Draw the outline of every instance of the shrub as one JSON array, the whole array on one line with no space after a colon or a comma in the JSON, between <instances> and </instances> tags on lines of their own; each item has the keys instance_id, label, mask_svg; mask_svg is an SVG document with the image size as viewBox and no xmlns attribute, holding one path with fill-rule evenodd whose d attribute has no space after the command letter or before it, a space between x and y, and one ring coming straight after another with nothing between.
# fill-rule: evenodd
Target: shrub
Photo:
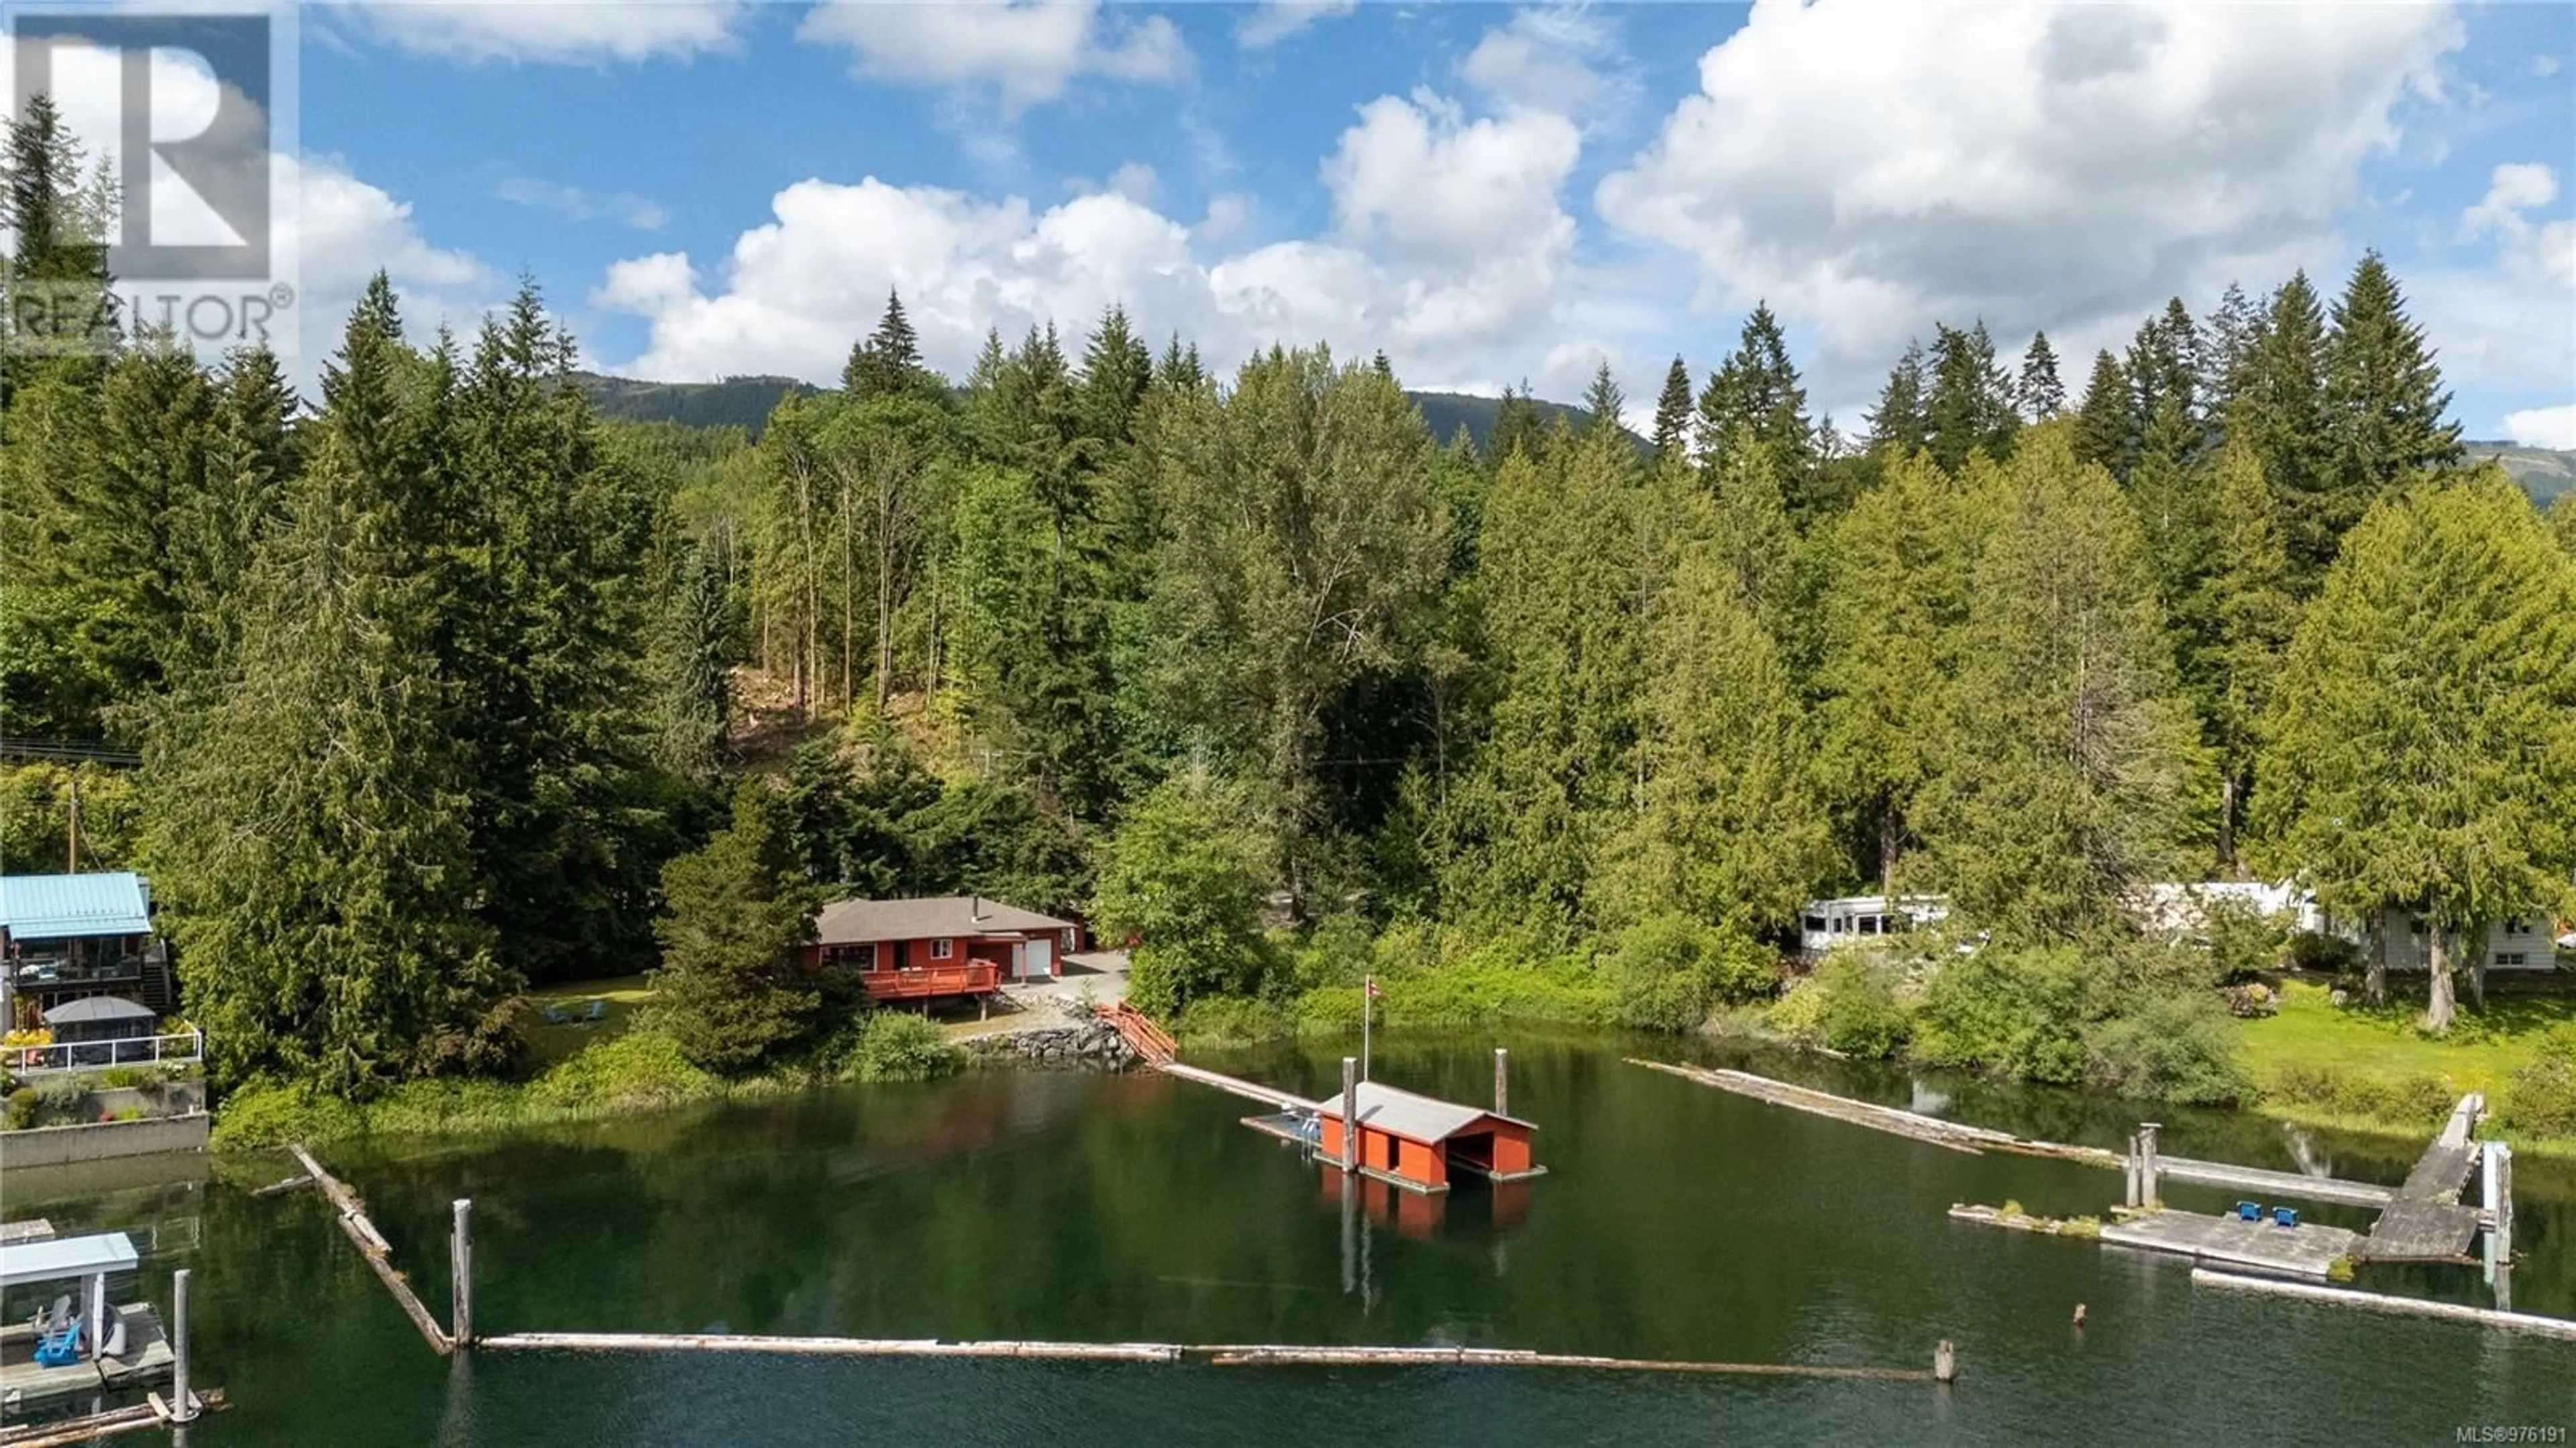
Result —
<instances>
[{"instance_id":1,"label":"shrub","mask_svg":"<svg viewBox=\"0 0 2576 1448\"><path fill-rule=\"evenodd\" d=\"M531 1100L552 1108L592 1108L673 1103L716 1095L722 1086L714 1075L692 1063L677 1041L658 1032L639 1029L584 1049L545 1071L528 1089Z\"/></svg>"},{"instance_id":2,"label":"shrub","mask_svg":"<svg viewBox=\"0 0 2576 1448\"><path fill-rule=\"evenodd\" d=\"M110 1089L119 1089L140 1087L153 1077L144 1067L130 1065L113 1067L101 1073L97 1079L100 1086Z\"/></svg>"},{"instance_id":3,"label":"shrub","mask_svg":"<svg viewBox=\"0 0 2576 1448\"><path fill-rule=\"evenodd\" d=\"M1701 1024L1713 1003L1742 1003L1769 995L1776 986L1776 964L1769 951L1747 936L1671 913L1632 926L1619 936L1605 967L1616 996L1620 1024L1646 1029L1687 1031Z\"/></svg>"},{"instance_id":4,"label":"shrub","mask_svg":"<svg viewBox=\"0 0 2576 1448\"><path fill-rule=\"evenodd\" d=\"M880 1011L869 1014L835 1064L842 1079L873 1083L926 1081L951 1074L963 1066L967 1054L928 1019L900 1011Z\"/></svg>"},{"instance_id":5,"label":"shrub","mask_svg":"<svg viewBox=\"0 0 2576 1448\"><path fill-rule=\"evenodd\" d=\"M2391 1079L2355 1077L2331 1066L2292 1065L2281 1066L2271 1079L2271 1094L2285 1101L2340 1115L2377 1119L2394 1125L2421 1126L2440 1122L2455 1103L2458 1095L2448 1080L2424 1072Z\"/></svg>"},{"instance_id":6,"label":"shrub","mask_svg":"<svg viewBox=\"0 0 2576 1448\"><path fill-rule=\"evenodd\" d=\"M21 1086L7 1093L5 1110L5 1130L26 1130L34 1124L39 1100L39 1093L33 1087Z\"/></svg>"},{"instance_id":7,"label":"shrub","mask_svg":"<svg viewBox=\"0 0 2576 1448\"><path fill-rule=\"evenodd\" d=\"M257 1082L229 1094L221 1104L210 1139L216 1148L281 1146L291 1141L321 1141L364 1133L365 1113L348 1101L319 1092L306 1082L281 1086L271 1082Z\"/></svg>"},{"instance_id":8,"label":"shrub","mask_svg":"<svg viewBox=\"0 0 2576 1448\"><path fill-rule=\"evenodd\" d=\"M2082 958L2071 949L2016 951L1989 950L1944 964L1928 985L1915 1024L1913 1053L1931 1064L1981 1068L2023 1079L2055 1084L2072 1084L2082 1080L2088 1057L2082 1034L2089 1017L2090 979Z\"/></svg>"},{"instance_id":9,"label":"shrub","mask_svg":"<svg viewBox=\"0 0 2576 1448\"><path fill-rule=\"evenodd\" d=\"M2358 946L2341 938L2316 932L2301 931L2290 935L2287 950L2287 960L2290 967L2299 972L2343 977L2357 975L2362 958Z\"/></svg>"},{"instance_id":10,"label":"shrub","mask_svg":"<svg viewBox=\"0 0 2576 1448\"><path fill-rule=\"evenodd\" d=\"M2513 1074L2504 1097L2503 1115L2516 1132L2541 1136L2576 1136L2576 1025L2560 1025L2545 1037L2535 1058Z\"/></svg>"},{"instance_id":11,"label":"shrub","mask_svg":"<svg viewBox=\"0 0 2576 1448\"><path fill-rule=\"evenodd\" d=\"M1268 1002L1236 998L1214 997L1193 1002L1181 1018L1177 1035L1191 1044L1224 1047L1281 1039L1293 1034L1297 1023L1288 1009ZM1317 995L1349 996L1356 993L1346 989L1337 991L1316 991ZM1351 1028L1357 1030L1357 1014L1352 1012Z\"/></svg>"},{"instance_id":12,"label":"shrub","mask_svg":"<svg viewBox=\"0 0 2576 1448\"><path fill-rule=\"evenodd\" d=\"M2236 1060L2236 1039L2221 1006L2205 994L2148 997L2117 1017L2097 1024L2086 1031L2087 1074L2098 1084L2128 1096L2195 1105L2229 1105L2249 1094L2250 1084Z\"/></svg>"},{"instance_id":13,"label":"shrub","mask_svg":"<svg viewBox=\"0 0 2576 1448\"><path fill-rule=\"evenodd\" d=\"M1812 974L1794 981L1781 997L1762 1012L1762 1019L1769 1029L1792 1040L1810 1044L1822 1044L1824 1037L1824 1014L1826 994L1818 977Z\"/></svg>"},{"instance_id":14,"label":"shrub","mask_svg":"<svg viewBox=\"0 0 2576 1448\"><path fill-rule=\"evenodd\" d=\"M2202 901L2202 914L2210 959L2221 984L2238 984L2279 965L2292 931L2286 914L2264 914L2250 900L2222 895Z\"/></svg>"},{"instance_id":15,"label":"shrub","mask_svg":"<svg viewBox=\"0 0 2576 1448\"><path fill-rule=\"evenodd\" d=\"M1847 952L1829 959L1816 973L1815 982L1823 997L1820 1022L1825 1045L1849 1055L1874 1058L1892 1055L1904 1045L1910 1033L1910 1017L1895 993L1893 971L1879 962Z\"/></svg>"}]
</instances>

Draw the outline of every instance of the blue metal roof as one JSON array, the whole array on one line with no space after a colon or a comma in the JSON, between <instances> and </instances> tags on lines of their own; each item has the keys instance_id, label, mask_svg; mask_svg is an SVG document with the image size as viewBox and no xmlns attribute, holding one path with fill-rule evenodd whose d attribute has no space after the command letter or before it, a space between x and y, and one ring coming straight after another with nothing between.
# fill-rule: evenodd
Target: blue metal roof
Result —
<instances>
[{"instance_id":1,"label":"blue metal roof","mask_svg":"<svg viewBox=\"0 0 2576 1448\"><path fill-rule=\"evenodd\" d=\"M0 876L0 925L16 940L52 939L69 937L138 935L151 933L148 888L140 875L128 871L69 875Z\"/></svg>"}]
</instances>

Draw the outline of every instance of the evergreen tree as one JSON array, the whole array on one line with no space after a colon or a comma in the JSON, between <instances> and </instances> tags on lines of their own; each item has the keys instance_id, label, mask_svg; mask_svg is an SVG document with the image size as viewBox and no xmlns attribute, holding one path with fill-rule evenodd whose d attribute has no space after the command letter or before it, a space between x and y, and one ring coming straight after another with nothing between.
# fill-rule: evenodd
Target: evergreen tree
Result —
<instances>
[{"instance_id":1,"label":"evergreen tree","mask_svg":"<svg viewBox=\"0 0 2576 1448\"><path fill-rule=\"evenodd\" d=\"M1174 1020L1194 1001L1210 996L1250 996L1262 987L1271 956L1256 919L1259 847L1239 826L1240 804L1200 771L1167 781L1135 805L1113 839L1089 913L1104 938L1128 943L1133 953L1130 998L1149 1012Z\"/></svg>"},{"instance_id":2,"label":"evergreen tree","mask_svg":"<svg viewBox=\"0 0 2576 1448\"><path fill-rule=\"evenodd\" d=\"M2016 399L2023 419L2032 423L2045 422L2065 410L2065 391L2060 377L2057 357L2043 330L2036 332L2024 358L2019 377Z\"/></svg>"},{"instance_id":3,"label":"evergreen tree","mask_svg":"<svg viewBox=\"0 0 2576 1448\"><path fill-rule=\"evenodd\" d=\"M50 94L27 95L18 118L0 120L0 227L14 234L13 252L0 276L0 336L10 343L0 354L0 408L25 374L68 361L87 371L80 359L110 352L120 340L119 319L106 264L106 240L118 203L104 164L90 173L79 141L63 123L58 106Z\"/></svg>"},{"instance_id":4,"label":"evergreen tree","mask_svg":"<svg viewBox=\"0 0 2576 1448\"><path fill-rule=\"evenodd\" d=\"M874 332L854 346L843 371L842 390L853 399L930 391L936 385L923 364L915 332L896 292L890 289L887 305Z\"/></svg>"},{"instance_id":5,"label":"evergreen tree","mask_svg":"<svg viewBox=\"0 0 2576 1448\"><path fill-rule=\"evenodd\" d=\"M2455 1015L2453 970L2462 944L2498 918L2567 908L2576 858L2576 669L2576 563L2555 546L2521 489L2492 467L2468 478L2386 496L2347 540L2296 632L2266 715L2254 815L2258 859L2268 870L2301 872L2324 907L2345 918L2371 920L2390 909L2413 909L2427 921L2431 961L2427 1026L2446 1031Z\"/></svg>"},{"instance_id":6,"label":"evergreen tree","mask_svg":"<svg viewBox=\"0 0 2576 1448\"><path fill-rule=\"evenodd\" d=\"M2180 298L2170 299L2162 313L2141 325L2128 351L2125 370L2134 391L2133 432L2141 436L2169 400L2175 403L2186 420L2198 421L2196 394L2204 350L2197 326Z\"/></svg>"},{"instance_id":7,"label":"evergreen tree","mask_svg":"<svg viewBox=\"0 0 2576 1448\"><path fill-rule=\"evenodd\" d=\"M718 779L728 754L732 704L730 681L732 618L723 561L714 550L703 545L691 547L676 570L678 589L655 631L648 669L656 690L654 758L663 768L694 783L707 786Z\"/></svg>"},{"instance_id":8,"label":"evergreen tree","mask_svg":"<svg viewBox=\"0 0 2576 1448\"><path fill-rule=\"evenodd\" d=\"M1688 550L1670 586L1657 595L1647 626L1640 714L1640 808L1608 846L1594 888L1605 920L1646 920L1671 910L1751 931L1776 931L1788 923L1831 861L1827 820L1808 777L1809 744L1791 680L1767 631L1739 599L1739 581L1713 550Z\"/></svg>"},{"instance_id":9,"label":"evergreen tree","mask_svg":"<svg viewBox=\"0 0 2576 1448\"><path fill-rule=\"evenodd\" d=\"M2576 555L2576 491L2561 492L2553 503L2548 516L2557 537L2572 555Z\"/></svg>"},{"instance_id":10,"label":"evergreen tree","mask_svg":"<svg viewBox=\"0 0 2576 1448\"><path fill-rule=\"evenodd\" d=\"M655 928L663 947L651 1010L653 1026L671 1036L693 1063L718 1071L746 1070L806 1035L814 1025L821 998L798 962L798 949L811 939L819 897L798 879L784 810L766 785L747 779L736 790L730 823L698 851L671 860L663 874L666 913Z\"/></svg>"},{"instance_id":11,"label":"evergreen tree","mask_svg":"<svg viewBox=\"0 0 2576 1448\"><path fill-rule=\"evenodd\" d=\"M2026 438L2008 468L1993 473L1994 509L1973 573L1942 762L1927 788L1922 814L1931 870L1967 916L2017 940L2076 939L2117 925L2134 890L2171 877L2184 858L2206 762L2173 674L2171 646L2138 533L2106 471L2076 461L2064 430L2046 427Z\"/></svg>"},{"instance_id":12,"label":"evergreen tree","mask_svg":"<svg viewBox=\"0 0 2576 1448\"><path fill-rule=\"evenodd\" d=\"M2313 592L2334 552L2343 529L2351 523L2329 502L2332 432L2324 392L2324 318L2313 290L2302 271L2276 291L2255 330L2227 417L2229 431L2243 436L2261 461L2283 523L2283 537L2300 597Z\"/></svg>"},{"instance_id":13,"label":"evergreen tree","mask_svg":"<svg viewBox=\"0 0 2576 1448\"><path fill-rule=\"evenodd\" d=\"M1806 415L1806 396L1799 374L1788 356L1784 334L1767 305L1758 304L1744 324L1737 349L1727 357L1698 401L1698 432L1703 463L1710 462L1741 433L1766 448L1794 515L1803 517L1818 510L1813 495L1813 476L1820 460L1814 426Z\"/></svg>"},{"instance_id":14,"label":"evergreen tree","mask_svg":"<svg viewBox=\"0 0 2576 1448\"><path fill-rule=\"evenodd\" d=\"M157 687L182 651L180 601L182 559L171 529L178 514L201 505L209 438L216 408L215 394L190 354L165 335L147 334L110 366L99 396L94 465L52 480L50 504L58 516L78 521L32 562L80 598L87 621L76 642L94 672L127 696Z\"/></svg>"},{"instance_id":15,"label":"evergreen tree","mask_svg":"<svg viewBox=\"0 0 2576 1448\"><path fill-rule=\"evenodd\" d=\"M191 500L175 507L169 525L176 557L176 594L184 667L193 670L213 665L229 638L236 598L247 579L261 543L282 518L288 489L300 463L288 426L296 404L273 354L265 346L231 353L216 387L201 489Z\"/></svg>"},{"instance_id":16,"label":"evergreen tree","mask_svg":"<svg viewBox=\"0 0 2576 1448\"><path fill-rule=\"evenodd\" d=\"M1615 431L1622 427L1624 396L1606 359L1598 365L1595 376L1587 389L1582 407L1584 415L1583 431L1587 433L1605 427Z\"/></svg>"},{"instance_id":17,"label":"evergreen tree","mask_svg":"<svg viewBox=\"0 0 2576 1448\"><path fill-rule=\"evenodd\" d=\"M2128 374L2108 349L2098 351L2083 399L2075 415L2071 443L2078 461L2105 468L2117 479L2125 482L2135 464L2139 443L2133 431L2133 395Z\"/></svg>"},{"instance_id":18,"label":"evergreen tree","mask_svg":"<svg viewBox=\"0 0 2576 1448\"><path fill-rule=\"evenodd\" d=\"M339 354L327 367L319 452L295 488L287 522L246 583L237 638L208 678L155 707L144 771L152 824L145 857L180 956L190 1015L207 1028L219 1078L235 1082L268 1070L349 1096L428 1072L492 1066L514 1050L506 1006L518 977L497 962L492 934L476 917L468 759L455 747L435 640L437 616L421 580L424 543L404 529L417 514L398 493L402 477L371 470L363 444L399 430L399 344L381 307L354 316Z\"/></svg>"},{"instance_id":19,"label":"evergreen tree","mask_svg":"<svg viewBox=\"0 0 2576 1448\"><path fill-rule=\"evenodd\" d=\"M2008 454L2019 421L2011 399L2011 385L1996 363L1993 345L1981 321L1965 332L1943 326L1938 328L1930 368L1930 390L1923 410L1933 459L1946 469L1959 471L1973 452L1998 461Z\"/></svg>"},{"instance_id":20,"label":"evergreen tree","mask_svg":"<svg viewBox=\"0 0 2576 1448\"><path fill-rule=\"evenodd\" d=\"M1131 329L1123 307L1113 304L1105 313L1086 346L1077 411L1082 435L1104 444L1121 447L1131 439L1135 413L1141 405L1153 378L1151 350ZM1100 463L1107 466L1108 454L1101 455Z\"/></svg>"},{"instance_id":21,"label":"evergreen tree","mask_svg":"<svg viewBox=\"0 0 2576 1448\"><path fill-rule=\"evenodd\" d=\"M2202 343L2200 353L2201 369L2195 392L2209 447L2215 447L2228 426L2227 419L2255 340L2259 319L2253 303L2239 285L2231 281L2216 308L2200 328Z\"/></svg>"},{"instance_id":22,"label":"evergreen tree","mask_svg":"<svg viewBox=\"0 0 2576 1448\"><path fill-rule=\"evenodd\" d=\"M1878 454L1892 449L1900 455L1929 446L1931 439L1924 354L1919 344L1911 341L1884 385L1877 405L1866 417L1870 428L1868 450Z\"/></svg>"},{"instance_id":23,"label":"evergreen tree","mask_svg":"<svg viewBox=\"0 0 2576 1448\"><path fill-rule=\"evenodd\" d=\"M1672 362L1659 396L1653 426L1652 447L1656 461L1678 456L1687 457L1693 402L1689 370L1683 358L1677 355Z\"/></svg>"},{"instance_id":24,"label":"evergreen tree","mask_svg":"<svg viewBox=\"0 0 2576 1448\"><path fill-rule=\"evenodd\" d=\"M2297 619L2286 555L2282 549L2260 463L2242 441L2231 440L2215 455L2210 559L2197 616L2208 630L2194 657L2187 655L2184 672L2204 698L2209 740L2217 754L2221 780L2217 851L2221 865L2232 870L2238 865L2238 839L2252 790L2260 722L2271 704L2281 659Z\"/></svg>"},{"instance_id":25,"label":"evergreen tree","mask_svg":"<svg viewBox=\"0 0 2576 1448\"><path fill-rule=\"evenodd\" d=\"M2325 346L2324 402L2332 433L2320 523L2338 538L2361 518L2372 501L2417 473L2459 466L2465 456L2459 425L2444 418L2451 402L2421 328L2408 319L2398 285L2375 250L2365 253L2332 313L2332 327Z\"/></svg>"},{"instance_id":26,"label":"evergreen tree","mask_svg":"<svg viewBox=\"0 0 2576 1448\"><path fill-rule=\"evenodd\" d=\"M1516 451L1527 451L1534 459L1542 456L1548 441L1548 426L1524 382L1520 388L1505 386L1489 433L1485 453L1488 459L1498 466Z\"/></svg>"}]
</instances>

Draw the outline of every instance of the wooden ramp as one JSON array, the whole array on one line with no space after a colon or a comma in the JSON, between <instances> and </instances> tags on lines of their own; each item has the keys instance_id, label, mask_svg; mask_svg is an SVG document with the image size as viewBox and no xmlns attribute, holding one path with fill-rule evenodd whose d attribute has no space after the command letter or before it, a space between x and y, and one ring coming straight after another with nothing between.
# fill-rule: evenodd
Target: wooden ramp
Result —
<instances>
[{"instance_id":1,"label":"wooden ramp","mask_svg":"<svg viewBox=\"0 0 2576 1448\"><path fill-rule=\"evenodd\" d=\"M1158 1068L1165 1074L1222 1090L1282 1110L1306 1110L1308 1104L1295 1094L1262 1084L1174 1061L1160 1062Z\"/></svg>"},{"instance_id":2,"label":"wooden ramp","mask_svg":"<svg viewBox=\"0 0 2576 1448\"><path fill-rule=\"evenodd\" d=\"M1179 1053L1177 1042L1147 1015L1123 1000L1117 1000L1099 1009L1098 1016L1114 1028L1143 1061L1154 1067L1168 1067L1177 1060Z\"/></svg>"},{"instance_id":3,"label":"wooden ramp","mask_svg":"<svg viewBox=\"0 0 2576 1448\"><path fill-rule=\"evenodd\" d=\"M2398 1199L2398 1188L2335 1178L2158 1155L2158 1176L2162 1180L2245 1190L2264 1195L2331 1204L2381 1208Z\"/></svg>"},{"instance_id":4,"label":"wooden ramp","mask_svg":"<svg viewBox=\"0 0 2576 1448\"><path fill-rule=\"evenodd\" d=\"M2483 1108L2483 1098L2474 1092L2459 1101L2447 1123L2374 1224L2360 1255L2372 1261L2456 1261L2466 1257L2482 1225L2481 1213L2457 1200L2475 1170L2480 1150L2472 1135Z\"/></svg>"}]
</instances>

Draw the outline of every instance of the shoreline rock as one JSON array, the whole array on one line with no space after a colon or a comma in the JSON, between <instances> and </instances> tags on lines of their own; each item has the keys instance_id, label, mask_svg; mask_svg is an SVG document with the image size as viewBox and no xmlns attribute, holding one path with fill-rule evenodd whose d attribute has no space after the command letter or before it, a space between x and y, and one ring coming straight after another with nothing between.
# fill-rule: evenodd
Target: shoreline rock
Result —
<instances>
[{"instance_id":1,"label":"shoreline rock","mask_svg":"<svg viewBox=\"0 0 2576 1448\"><path fill-rule=\"evenodd\" d=\"M972 1038L963 1043L979 1065L1122 1071L1138 1064L1139 1056L1115 1028L1104 1022L1094 1020L1058 1025L1036 1026Z\"/></svg>"}]
</instances>

